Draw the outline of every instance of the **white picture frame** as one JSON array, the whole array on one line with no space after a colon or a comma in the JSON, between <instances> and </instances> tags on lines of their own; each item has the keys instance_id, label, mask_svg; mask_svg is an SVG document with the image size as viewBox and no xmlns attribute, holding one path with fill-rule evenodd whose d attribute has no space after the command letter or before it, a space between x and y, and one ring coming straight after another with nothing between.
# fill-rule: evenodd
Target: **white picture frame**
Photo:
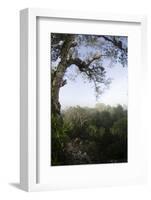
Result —
<instances>
[{"instance_id":1,"label":"white picture frame","mask_svg":"<svg viewBox=\"0 0 151 200\"><path fill-rule=\"evenodd\" d=\"M68 19L72 22L72 20L84 21L99 22L101 21L113 23L126 23L129 25L138 24L140 29L141 38L140 42L141 50L141 58L140 69L143 74L143 68L145 69L147 65L146 62L147 41L146 32L146 16L130 16L107 14L79 12L65 11L57 11L46 9L32 9L27 9L21 10L20 15L20 182L21 188L27 191L34 191L47 190L77 187L83 187L118 185L123 185L141 183L145 183L147 178L146 162L145 151L146 144L145 137L145 133L140 131L140 136L142 143L144 149L141 156L143 162L139 168L139 172L137 175L131 176L127 178L119 179L112 178L112 180L108 179L109 178L104 179L104 182L97 181L97 184L95 184L95 180L92 180L91 184L87 184L87 180L81 184L73 184L72 182L64 184L63 180L59 185L51 183L46 182L41 184L38 180L39 173L41 173L39 169L39 161L38 157L39 153L38 136L37 137L38 127L38 105L37 101L38 97L38 89L37 66L38 59L37 56L37 20L39 17L43 18L52 19L50 18L63 20ZM145 83L145 77L141 82L142 90ZM91 166L92 169L95 166Z\"/></svg>"}]
</instances>

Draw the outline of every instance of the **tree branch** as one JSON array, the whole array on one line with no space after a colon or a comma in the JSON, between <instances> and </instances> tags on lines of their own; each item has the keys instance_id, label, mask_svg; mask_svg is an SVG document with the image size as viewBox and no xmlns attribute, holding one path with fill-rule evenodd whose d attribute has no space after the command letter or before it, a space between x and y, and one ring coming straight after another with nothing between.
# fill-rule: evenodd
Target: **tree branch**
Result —
<instances>
[{"instance_id":1,"label":"tree branch","mask_svg":"<svg viewBox=\"0 0 151 200\"><path fill-rule=\"evenodd\" d=\"M86 61L84 61L79 58L73 58L75 59L71 58L70 59L68 62L69 65L74 64L78 66L80 71L83 72L85 72L93 61L97 60L101 58L101 54L95 53L97 54L93 54L95 55L90 59Z\"/></svg>"},{"instance_id":2,"label":"tree branch","mask_svg":"<svg viewBox=\"0 0 151 200\"><path fill-rule=\"evenodd\" d=\"M117 41L114 36L113 40L106 36L102 36L104 35L100 36L101 37L105 39L105 40L110 42L118 48L123 51L125 51L123 52L127 54L127 48L123 48L122 46L122 42L121 41Z\"/></svg>"}]
</instances>

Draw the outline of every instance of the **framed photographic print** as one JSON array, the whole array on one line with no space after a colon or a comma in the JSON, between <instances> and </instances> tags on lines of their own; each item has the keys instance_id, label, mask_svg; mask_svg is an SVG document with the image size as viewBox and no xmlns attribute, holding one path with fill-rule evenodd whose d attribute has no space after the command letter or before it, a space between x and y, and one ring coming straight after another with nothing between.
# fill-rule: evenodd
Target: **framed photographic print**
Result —
<instances>
[{"instance_id":1,"label":"framed photographic print","mask_svg":"<svg viewBox=\"0 0 151 200\"><path fill-rule=\"evenodd\" d=\"M123 185L141 183L145 183L147 175L146 164L146 145L141 114L143 93L143 89L145 84L146 58L146 18L143 16L125 16L111 15L95 13L55 11L44 9L25 9L20 12L20 36L21 51L20 56L21 65L20 72L20 155L20 180L22 189L29 191L48 190L70 188L93 187L115 185Z\"/></svg>"}]
</instances>

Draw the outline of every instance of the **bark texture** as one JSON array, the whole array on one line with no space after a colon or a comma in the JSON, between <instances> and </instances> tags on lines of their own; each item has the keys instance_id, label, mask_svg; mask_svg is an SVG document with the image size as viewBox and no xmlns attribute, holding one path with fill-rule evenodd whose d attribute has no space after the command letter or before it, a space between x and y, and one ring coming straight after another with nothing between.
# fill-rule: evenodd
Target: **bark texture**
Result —
<instances>
[{"instance_id":1,"label":"bark texture","mask_svg":"<svg viewBox=\"0 0 151 200\"><path fill-rule=\"evenodd\" d=\"M65 86L65 80L64 82L63 78L68 66L69 66L67 59L69 51L71 47L74 40L74 35L67 35L65 40L63 44L61 49L61 53L60 57L61 59L59 64L58 65L57 70L53 73L52 77L51 88L51 93L52 97L51 102L52 113L56 115L60 115L60 110L61 106L59 100L59 93L60 89L64 84Z\"/></svg>"}]
</instances>

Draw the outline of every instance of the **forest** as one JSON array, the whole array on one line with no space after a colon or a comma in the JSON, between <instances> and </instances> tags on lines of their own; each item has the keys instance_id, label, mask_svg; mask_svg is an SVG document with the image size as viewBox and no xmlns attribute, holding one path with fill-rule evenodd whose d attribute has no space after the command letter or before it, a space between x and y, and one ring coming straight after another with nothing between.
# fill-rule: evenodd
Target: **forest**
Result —
<instances>
[{"instance_id":1,"label":"forest","mask_svg":"<svg viewBox=\"0 0 151 200\"><path fill-rule=\"evenodd\" d=\"M95 108L82 107L78 106L74 107L70 107L62 112L63 120L63 126L59 129L60 126L54 116L52 119L52 166L63 165L90 164L111 163L127 162L127 108L124 108L120 105L115 107L109 106L102 104L97 104Z\"/></svg>"},{"instance_id":2,"label":"forest","mask_svg":"<svg viewBox=\"0 0 151 200\"><path fill-rule=\"evenodd\" d=\"M50 133L51 141L51 154L50 159L51 166L73 165L88 164L115 163L124 162L128 162L128 147L127 114L128 110L127 105L123 104L121 97L127 102L127 86L122 84L127 74L126 70L128 61L128 36L122 36L100 35L74 34L50 33L51 65L50 64L51 73L51 134ZM105 99L102 103L104 95L107 91L110 92L110 102L109 105ZM82 82L83 79L87 84L85 97L83 94ZM68 88L71 83L71 79L74 83L78 82L78 84L74 90ZM91 88L87 86L90 84L94 88L94 93L90 99ZM114 90L111 89L114 84L118 85L118 89ZM80 103L79 98L83 98L84 105ZM67 104L61 99L65 96ZM95 103L90 101L94 96ZM87 105L89 100L91 105ZM64 94L65 88L67 92ZM115 68L117 70L111 70Z\"/></svg>"}]
</instances>

